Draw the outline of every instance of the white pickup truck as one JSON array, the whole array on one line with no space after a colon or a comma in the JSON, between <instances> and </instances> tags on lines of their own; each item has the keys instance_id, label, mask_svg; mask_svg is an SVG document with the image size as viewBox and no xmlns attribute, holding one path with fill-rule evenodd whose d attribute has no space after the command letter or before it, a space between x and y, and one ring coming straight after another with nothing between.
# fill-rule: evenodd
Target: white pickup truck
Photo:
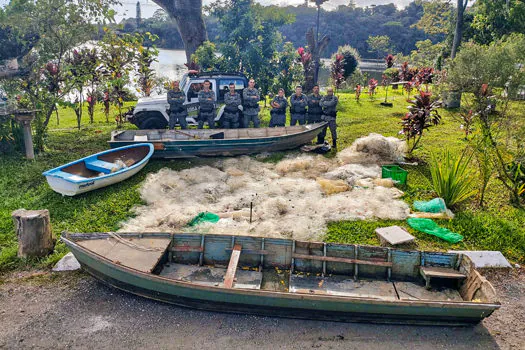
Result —
<instances>
[{"instance_id":1,"label":"white pickup truck","mask_svg":"<svg viewBox=\"0 0 525 350\"><path fill-rule=\"evenodd\" d=\"M188 111L187 121L189 125L196 125L199 106L198 99L198 93L201 89L204 81L209 80L211 84L211 89L215 92L216 100L217 115L215 121L220 123L224 108L223 104L224 100L224 96L229 90L229 83L234 82L236 91L242 94L242 90L248 86L248 80L243 74L239 73L205 72L207 73L188 73L184 75L180 82L180 87L186 96L186 100L184 104ZM167 94L159 95L160 96L140 98L133 110L133 114L128 117L129 121L141 129L163 129L168 125L169 119L167 98Z\"/></svg>"}]
</instances>

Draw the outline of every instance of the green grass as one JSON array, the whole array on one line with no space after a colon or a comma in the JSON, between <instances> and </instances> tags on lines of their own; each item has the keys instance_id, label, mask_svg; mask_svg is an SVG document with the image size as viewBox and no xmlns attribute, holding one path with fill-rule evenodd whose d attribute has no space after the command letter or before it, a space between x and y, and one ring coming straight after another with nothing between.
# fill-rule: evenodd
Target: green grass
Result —
<instances>
[{"instance_id":1,"label":"green grass","mask_svg":"<svg viewBox=\"0 0 525 350\"><path fill-rule=\"evenodd\" d=\"M89 124L86 111L81 131L76 130L76 121L73 111L65 109L60 110L60 125L57 125L55 117L51 120L46 152L38 155L35 161L27 161L18 154L2 156L0 160L0 191L2 198L0 209L0 270L20 269L30 266L49 266L58 260L67 250L60 242L51 257L38 260L25 260L16 258L17 247L11 214L15 209L49 209L54 233L59 236L62 231L90 232L116 230L122 221L133 216L132 207L142 203L138 190L146 175L162 168L183 169L197 165L208 160L174 161L154 160L140 173L122 183L72 198L61 196L50 189L41 173L48 169L108 148L107 143L116 124L106 122L98 105L94 124ZM482 211L476 207L476 197L460 207L454 220L438 222L444 226L463 235L466 239L459 244L451 245L432 236L410 230L417 238L416 248L430 250L465 249L477 249L500 250L511 260L525 262L525 212L508 205L508 196L497 180L493 179L488 187L486 208ZM340 112L338 116L339 149L350 146L355 139L372 132L395 137L400 129L400 117L404 115L407 106L406 97L399 92L389 91L389 98L394 104L392 108L379 105L383 98L379 96L373 101L363 95L360 102L355 101L353 94L340 94ZM443 124L433 128L423 136L420 146L415 152L415 157L422 160L418 166L403 167L409 172L408 181L403 199L410 204L415 200L431 199L434 195L430 180L430 172L425 160L429 159L430 152L441 151L445 146L453 153L460 153L467 144L457 122L452 119L450 111L442 111ZM409 227L402 221L371 221L337 222L329 225L325 241L370 244L379 244L373 229L394 224ZM264 107L261 113L263 127L269 124L269 109ZM287 154L280 152L270 156L264 161L277 162Z\"/></svg>"}]
</instances>

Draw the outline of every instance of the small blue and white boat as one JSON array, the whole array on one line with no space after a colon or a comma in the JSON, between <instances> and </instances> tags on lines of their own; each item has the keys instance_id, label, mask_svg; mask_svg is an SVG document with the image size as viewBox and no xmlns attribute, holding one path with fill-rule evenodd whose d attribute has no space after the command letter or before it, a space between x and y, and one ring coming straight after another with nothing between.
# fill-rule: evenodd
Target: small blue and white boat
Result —
<instances>
[{"instance_id":1,"label":"small blue and white boat","mask_svg":"<svg viewBox=\"0 0 525 350\"><path fill-rule=\"evenodd\" d=\"M73 196L120 182L132 176L144 168L153 154L154 148L151 143L141 143L108 150L92 155L44 172L48 183L55 192L68 196Z\"/></svg>"}]
</instances>

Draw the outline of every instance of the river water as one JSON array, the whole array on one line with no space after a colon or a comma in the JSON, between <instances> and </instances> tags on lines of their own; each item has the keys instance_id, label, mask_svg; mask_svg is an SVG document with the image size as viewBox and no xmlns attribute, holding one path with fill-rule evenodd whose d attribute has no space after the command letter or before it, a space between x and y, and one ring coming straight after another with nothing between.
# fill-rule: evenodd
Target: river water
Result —
<instances>
[{"instance_id":1,"label":"river water","mask_svg":"<svg viewBox=\"0 0 525 350\"><path fill-rule=\"evenodd\" d=\"M158 76L169 78L171 80L180 79L187 69L184 63L186 63L186 58L185 51L181 50L159 49L158 62L153 62L152 67L156 72ZM329 69L326 65L326 63L323 59L324 64L320 71L319 82L321 86L327 86L329 79Z\"/></svg>"}]
</instances>

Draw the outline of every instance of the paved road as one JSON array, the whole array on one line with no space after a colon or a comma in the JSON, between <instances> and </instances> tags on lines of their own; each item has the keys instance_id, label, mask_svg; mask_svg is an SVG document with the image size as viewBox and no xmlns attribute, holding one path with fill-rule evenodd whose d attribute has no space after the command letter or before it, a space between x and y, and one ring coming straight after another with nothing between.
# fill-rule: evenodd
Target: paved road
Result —
<instances>
[{"instance_id":1,"label":"paved road","mask_svg":"<svg viewBox=\"0 0 525 350\"><path fill-rule=\"evenodd\" d=\"M0 286L0 348L12 349L25 348L61 349L66 348L105 349L302 349L310 348L327 349L490 349L500 348L483 324L470 328L422 327L322 322L205 312L182 308L153 301L127 294L101 284L81 273L64 273L58 276L47 274L24 281L8 282Z\"/></svg>"}]
</instances>

